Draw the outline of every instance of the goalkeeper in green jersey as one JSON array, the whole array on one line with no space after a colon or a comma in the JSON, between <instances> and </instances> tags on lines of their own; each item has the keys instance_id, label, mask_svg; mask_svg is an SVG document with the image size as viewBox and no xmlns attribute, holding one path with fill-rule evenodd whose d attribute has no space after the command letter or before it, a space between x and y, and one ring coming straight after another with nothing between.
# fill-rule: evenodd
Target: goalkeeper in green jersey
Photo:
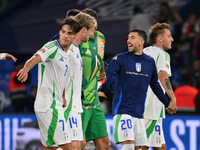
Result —
<instances>
[{"instance_id":1,"label":"goalkeeper in green jersey","mask_svg":"<svg viewBox=\"0 0 200 150\"><path fill-rule=\"evenodd\" d=\"M82 143L82 147L83 149L87 141L93 140L95 144L96 149L101 150L108 150L110 149L108 136L105 118L105 116L100 103L97 88L99 77L101 76L104 71L100 71L103 70L103 59L104 55L105 39L104 35L100 32L95 30L95 34L90 39L87 43L83 43L79 46L80 52L83 62L83 67L82 88L82 102L83 108L82 119L82 123L83 131L85 138L84 142ZM96 12L90 9L87 8L82 11L92 16L97 20L97 16Z\"/></svg>"}]
</instances>

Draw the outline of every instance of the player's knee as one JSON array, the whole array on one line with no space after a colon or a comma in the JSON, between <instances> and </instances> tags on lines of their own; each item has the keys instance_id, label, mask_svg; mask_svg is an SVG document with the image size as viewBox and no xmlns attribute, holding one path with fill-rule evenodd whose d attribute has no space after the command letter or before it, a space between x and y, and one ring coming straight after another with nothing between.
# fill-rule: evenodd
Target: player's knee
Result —
<instances>
[{"instance_id":1,"label":"player's knee","mask_svg":"<svg viewBox=\"0 0 200 150\"><path fill-rule=\"evenodd\" d=\"M72 150L80 150L81 148L81 142L77 141L73 141L71 144Z\"/></svg>"},{"instance_id":2,"label":"player's knee","mask_svg":"<svg viewBox=\"0 0 200 150\"><path fill-rule=\"evenodd\" d=\"M84 140L82 141L81 142L81 148L84 149L86 145L86 141Z\"/></svg>"},{"instance_id":3,"label":"player's knee","mask_svg":"<svg viewBox=\"0 0 200 150\"><path fill-rule=\"evenodd\" d=\"M135 150L142 150L142 146L135 146Z\"/></svg>"},{"instance_id":4,"label":"player's knee","mask_svg":"<svg viewBox=\"0 0 200 150\"><path fill-rule=\"evenodd\" d=\"M110 149L110 143L108 137L106 137L102 139L102 141L104 144L105 149L108 150Z\"/></svg>"},{"instance_id":5,"label":"player's knee","mask_svg":"<svg viewBox=\"0 0 200 150\"><path fill-rule=\"evenodd\" d=\"M146 146L142 146L142 148L140 149L144 150L148 150L150 148Z\"/></svg>"},{"instance_id":6,"label":"player's knee","mask_svg":"<svg viewBox=\"0 0 200 150\"><path fill-rule=\"evenodd\" d=\"M166 150L166 144L162 144L162 150Z\"/></svg>"},{"instance_id":7,"label":"player's knee","mask_svg":"<svg viewBox=\"0 0 200 150\"><path fill-rule=\"evenodd\" d=\"M135 144L124 144L123 143L122 148L121 150L135 150Z\"/></svg>"}]
</instances>

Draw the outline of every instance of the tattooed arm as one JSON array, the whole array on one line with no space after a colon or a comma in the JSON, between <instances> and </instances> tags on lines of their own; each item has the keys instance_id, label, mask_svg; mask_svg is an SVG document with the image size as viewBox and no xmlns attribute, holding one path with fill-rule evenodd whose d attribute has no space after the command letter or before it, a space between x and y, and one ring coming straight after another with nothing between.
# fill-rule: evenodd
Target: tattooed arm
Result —
<instances>
[{"instance_id":1,"label":"tattooed arm","mask_svg":"<svg viewBox=\"0 0 200 150\"><path fill-rule=\"evenodd\" d=\"M171 113L175 113L176 111L176 98L173 91L168 75L166 71L160 71L159 74L159 79L164 89L171 100L169 105L171 109L169 110L167 107L168 112Z\"/></svg>"}]
</instances>

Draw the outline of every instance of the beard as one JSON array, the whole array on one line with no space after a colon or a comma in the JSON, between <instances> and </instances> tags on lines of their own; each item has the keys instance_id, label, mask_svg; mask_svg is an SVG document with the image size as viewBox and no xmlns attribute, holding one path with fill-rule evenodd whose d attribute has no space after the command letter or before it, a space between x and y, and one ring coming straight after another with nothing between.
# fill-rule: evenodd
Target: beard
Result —
<instances>
[{"instance_id":1,"label":"beard","mask_svg":"<svg viewBox=\"0 0 200 150\"><path fill-rule=\"evenodd\" d=\"M137 51L138 53L138 50L134 48L135 49L129 50L128 49L129 52L135 54Z\"/></svg>"}]
</instances>

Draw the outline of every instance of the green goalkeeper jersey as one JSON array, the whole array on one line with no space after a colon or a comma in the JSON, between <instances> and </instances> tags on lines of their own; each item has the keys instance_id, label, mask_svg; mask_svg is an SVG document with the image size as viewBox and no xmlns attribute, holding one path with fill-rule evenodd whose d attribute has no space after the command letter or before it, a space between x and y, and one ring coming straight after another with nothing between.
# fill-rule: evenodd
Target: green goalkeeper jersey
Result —
<instances>
[{"instance_id":1,"label":"green goalkeeper jersey","mask_svg":"<svg viewBox=\"0 0 200 150\"><path fill-rule=\"evenodd\" d=\"M98 80L102 64L104 55L105 39L104 35L98 31L95 31L95 37L94 39L90 39L87 43L81 43L83 44L79 45L80 53L82 58L83 64L83 69L82 86L82 90L83 94L82 101L83 107L94 107L99 104L99 100L97 88L98 82Z\"/></svg>"}]
</instances>

